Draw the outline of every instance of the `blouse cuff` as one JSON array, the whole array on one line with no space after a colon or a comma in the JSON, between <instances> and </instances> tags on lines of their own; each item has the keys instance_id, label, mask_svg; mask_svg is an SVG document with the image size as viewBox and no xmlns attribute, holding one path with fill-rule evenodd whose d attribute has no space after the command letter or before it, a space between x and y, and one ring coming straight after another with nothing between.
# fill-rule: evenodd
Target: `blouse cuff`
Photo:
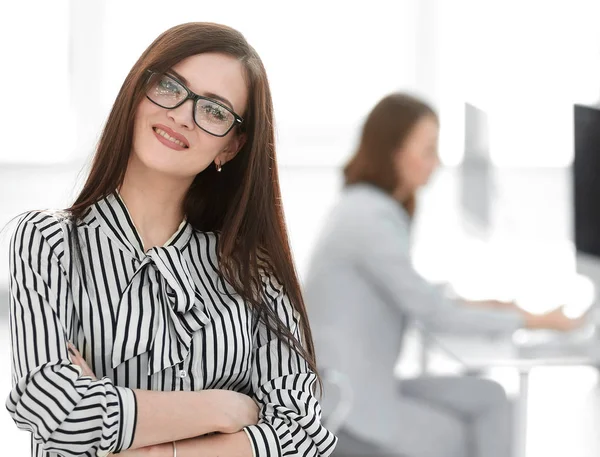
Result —
<instances>
[{"instance_id":1,"label":"blouse cuff","mask_svg":"<svg viewBox=\"0 0 600 457\"><path fill-rule=\"evenodd\" d=\"M259 423L261 424L248 426L243 429L249 437L252 448L253 457L271 456L272 457L282 457L282 452L279 443L279 438L273 426L267 423Z\"/></svg>"},{"instance_id":2,"label":"blouse cuff","mask_svg":"<svg viewBox=\"0 0 600 457\"><path fill-rule=\"evenodd\" d=\"M116 386L115 388L119 399L121 412L121 419L120 423L116 449L112 452L116 453L124 451L130 448L134 440L137 418L137 401L134 393L132 389Z\"/></svg>"}]
</instances>

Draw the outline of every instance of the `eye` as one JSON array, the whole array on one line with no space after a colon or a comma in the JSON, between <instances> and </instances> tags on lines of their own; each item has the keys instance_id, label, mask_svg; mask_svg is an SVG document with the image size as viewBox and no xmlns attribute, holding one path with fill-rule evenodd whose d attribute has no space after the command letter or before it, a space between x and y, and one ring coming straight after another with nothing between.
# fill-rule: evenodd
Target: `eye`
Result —
<instances>
[{"instance_id":1,"label":"eye","mask_svg":"<svg viewBox=\"0 0 600 457\"><path fill-rule=\"evenodd\" d=\"M177 96L181 94L182 90L179 84L167 77L163 77L158 84L157 89L161 94L165 95L169 94Z\"/></svg>"},{"instance_id":2,"label":"eye","mask_svg":"<svg viewBox=\"0 0 600 457\"><path fill-rule=\"evenodd\" d=\"M215 106L211 106L210 108L211 112L210 114L217 119L221 121L226 119L226 115L224 111L224 110L219 107Z\"/></svg>"},{"instance_id":3,"label":"eye","mask_svg":"<svg viewBox=\"0 0 600 457\"><path fill-rule=\"evenodd\" d=\"M203 117L214 122L223 122L228 120L229 114L225 109L213 103L206 103L200 107L201 112Z\"/></svg>"}]
</instances>

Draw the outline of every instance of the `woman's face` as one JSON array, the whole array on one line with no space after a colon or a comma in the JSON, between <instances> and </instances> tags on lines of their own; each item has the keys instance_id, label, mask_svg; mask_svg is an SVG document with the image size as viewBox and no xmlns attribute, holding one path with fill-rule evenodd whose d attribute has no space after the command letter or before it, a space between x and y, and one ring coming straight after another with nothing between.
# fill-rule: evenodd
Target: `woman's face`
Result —
<instances>
[{"instance_id":1,"label":"woman's face","mask_svg":"<svg viewBox=\"0 0 600 457\"><path fill-rule=\"evenodd\" d=\"M439 128L437 120L432 116L427 115L418 121L396 154L395 159L396 172L402 188L402 192L409 193L413 193L428 182L431 176L439 164L438 149L438 144Z\"/></svg>"},{"instance_id":2,"label":"woman's face","mask_svg":"<svg viewBox=\"0 0 600 457\"><path fill-rule=\"evenodd\" d=\"M205 169L213 162L226 166L226 162L232 159L243 145L245 139L236 126L224 137L213 136L200 128L194 121L193 110L193 100L188 100L177 108L169 109L161 107L144 97L137 110L134 123L134 134L131 160L136 160L149 169L174 176L192 178ZM174 66L168 74L173 76L194 93L218 101L240 116L244 117L248 96L248 91L244 76L244 68L238 60L228 55L215 53L204 53L187 58ZM223 115L210 110L210 105L202 105L204 110L203 115ZM174 86L169 83L162 88L172 90Z\"/></svg>"}]
</instances>

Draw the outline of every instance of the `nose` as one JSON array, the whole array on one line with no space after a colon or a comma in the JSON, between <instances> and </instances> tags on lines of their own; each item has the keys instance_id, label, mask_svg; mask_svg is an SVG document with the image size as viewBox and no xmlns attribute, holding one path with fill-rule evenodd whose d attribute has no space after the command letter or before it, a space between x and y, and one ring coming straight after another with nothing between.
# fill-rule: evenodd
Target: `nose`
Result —
<instances>
[{"instance_id":1,"label":"nose","mask_svg":"<svg viewBox=\"0 0 600 457\"><path fill-rule=\"evenodd\" d=\"M188 100L176 108L167 110L167 114L170 119L175 123L180 126L189 130L192 130L194 127L193 112L193 108L194 104L193 100Z\"/></svg>"}]
</instances>

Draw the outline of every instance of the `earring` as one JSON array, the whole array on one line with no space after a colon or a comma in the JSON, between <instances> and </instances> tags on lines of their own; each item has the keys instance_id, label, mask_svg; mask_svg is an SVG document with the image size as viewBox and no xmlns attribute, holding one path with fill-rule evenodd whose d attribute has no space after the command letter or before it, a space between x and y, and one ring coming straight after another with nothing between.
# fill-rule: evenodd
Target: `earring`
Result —
<instances>
[{"instance_id":1,"label":"earring","mask_svg":"<svg viewBox=\"0 0 600 457\"><path fill-rule=\"evenodd\" d=\"M219 164L215 163L217 172L221 172L222 170L222 166L219 162Z\"/></svg>"}]
</instances>

